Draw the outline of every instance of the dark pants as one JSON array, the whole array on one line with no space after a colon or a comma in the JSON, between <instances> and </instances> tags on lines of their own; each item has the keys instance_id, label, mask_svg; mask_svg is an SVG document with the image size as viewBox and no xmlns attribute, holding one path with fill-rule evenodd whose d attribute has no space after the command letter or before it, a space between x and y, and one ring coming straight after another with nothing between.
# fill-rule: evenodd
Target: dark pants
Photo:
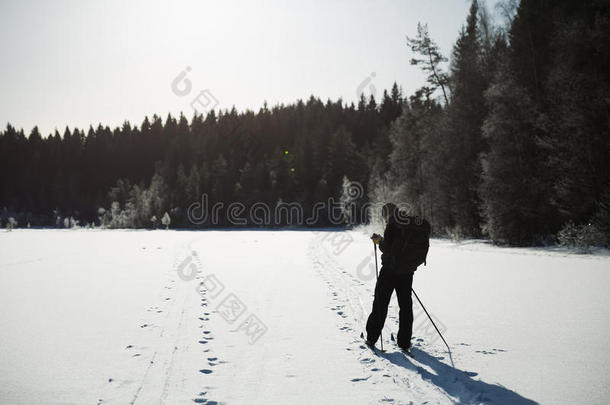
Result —
<instances>
[{"instance_id":1,"label":"dark pants","mask_svg":"<svg viewBox=\"0 0 610 405\"><path fill-rule=\"evenodd\" d=\"M368 319L366 327L367 335L367 340L375 343L378 339L381 333L387 313L388 307L393 291L396 290L399 307L399 318L398 345L402 348L409 348L412 332L413 317L412 306L411 292L413 277L413 273L403 274L396 274L389 268L382 267L376 285L372 311Z\"/></svg>"}]
</instances>

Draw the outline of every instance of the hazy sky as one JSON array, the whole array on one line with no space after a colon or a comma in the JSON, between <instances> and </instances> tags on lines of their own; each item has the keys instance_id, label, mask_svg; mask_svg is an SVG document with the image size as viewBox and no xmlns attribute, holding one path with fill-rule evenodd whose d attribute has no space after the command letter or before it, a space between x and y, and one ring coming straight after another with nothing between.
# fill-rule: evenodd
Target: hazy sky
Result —
<instances>
[{"instance_id":1,"label":"hazy sky","mask_svg":"<svg viewBox=\"0 0 610 405\"><path fill-rule=\"evenodd\" d=\"M432 35L447 56L467 15L470 0L324 1L94 1L72 0L44 1L0 0L0 125L4 128L7 122L28 132L37 124L44 136L56 128L62 133L65 126L84 128L101 123L113 127L127 120L139 125L145 116L185 113L190 118L193 112L191 104L205 88L219 102L216 108L259 109L266 100L270 106L307 98L312 94L324 100L341 98L348 102L356 101L358 89L379 95L395 81L409 94L424 83L424 75L409 65L410 51L405 43L405 36L415 36L417 21L427 22ZM178 92L172 91L172 81L189 66L186 78L191 84L190 93L184 80L177 83Z\"/></svg>"}]
</instances>

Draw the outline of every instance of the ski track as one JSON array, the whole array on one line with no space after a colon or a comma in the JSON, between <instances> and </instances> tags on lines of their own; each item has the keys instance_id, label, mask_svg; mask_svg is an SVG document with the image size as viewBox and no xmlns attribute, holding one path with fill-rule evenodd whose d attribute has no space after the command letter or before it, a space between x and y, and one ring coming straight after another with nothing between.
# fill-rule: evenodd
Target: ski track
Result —
<instances>
[{"instance_id":1,"label":"ski track","mask_svg":"<svg viewBox=\"0 0 610 405\"><path fill-rule=\"evenodd\" d=\"M130 359L125 361L147 361L148 363L141 377L135 381L128 379L109 379L110 390L109 399L100 398L96 404L119 403L113 398L121 398L121 394L113 395L112 388L123 389L127 386L135 386L129 404L172 403L171 393L183 386L186 378L193 378L198 374L205 375L213 372L211 368L223 362L214 355L210 344L214 339L214 335L206 327L211 315L207 310L207 299L205 289L198 290L200 311L197 316L199 323L198 328L202 330L201 336L193 341L185 331L186 326L185 317L186 310L192 303L193 292L183 290L191 288L194 284L177 281L178 266L186 260L194 263L197 269L195 279L199 286L203 266L196 251L192 249L193 240L176 248L180 252L167 274L167 283L159 294L159 300L156 305L150 306L146 311L149 315L147 321L136 326L151 333L157 332L153 346L139 346L129 343L125 347ZM203 347L200 351L202 359L207 358L207 368L192 371L192 376L178 376L175 370L176 357L186 348ZM189 401L211 405L220 404L210 399L208 391L202 390ZM156 375L162 375L162 381L155 379ZM161 372L155 372L154 368L160 368Z\"/></svg>"},{"instance_id":2,"label":"ski track","mask_svg":"<svg viewBox=\"0 0 610 405\"><path fill-rule=\"evenodd\" d=\"M454 403L456 399L437 386L422 379L420 370L425 370L425 366L399 352L394 342L388 342L388 338L392 333L391 328L398 326L397 309L393 307L389 309L387 319L383 329L387 353L376 351L375 355L364 343L360 335L364 330L372 302L374 288L366 287L364 283L345 270L332 256L324 244L324 239L319 236L314 238L309 245L308 252L315 270L322 278L329 288L332 296L330 309L336 312L340 319L338 325L339 329L347 333L349 341L346 349L356 354L366 377L352 379L353 383L365 381L374 384L380 380L389 378L396 384L401 386L409 396L413 396L423 403L430 402L430 388L434 391L442 402ZM363 294L357 290L358 288L371 297L368 306L364 304L362 298ZM415 347L419 347L424 340L413 337ZM382 403L394 402L394 399L383 398L378 401ZM460 387L455 387L463 394L465 390ZM466 395L474 399L477 395ZM390 361L389 356L393 357L394 362ZM461 395L462 401L465 396Z\"/></svg>"},{"instance_id":3,"label":"ski track","mask_svg":"<svg viewBox=\"0 0 610 405\"><path fill-rule=\"evenodd\" d=\"M473 379L479 373L461 370L443 362L447 352L436 348L417 335L417 327L413 330L412 345L413 358L400 351L395 342L390 342L388 338L394 329L398 329L398 310L396 300L392 299L383 331L386 350L385 354L376 349L374 354L364 343L359 334L364 331L368 315L372 306L374 281L367 282L371 287L351 274L334 258L339 256L331 254L325 244L325 238L318 235L309 243L308 252L314 268L328 286L331 296L330 310L335 311L339 317L338 328L347 334L348 344L346 350L354 353L363 367L364 377L355 377L351 381L355 383L365 382L372 384L380 383L385 377L402 388L409 399L409 403L449 403L472 404L491 403L532 405L536 403L498 384L494 385ZM506 350L493 348L491 351L476 351L483 355L495 354ZM379 403L394 402L393 398L380 398ZM367 304L363 303L362 297L370 297ZM466 342L460 346L470 346Z\"/></svg>"},{"instance_id":4,"label":"ski track","mask_svg":"<svg viewBox=\"0 0 610 405\"><path fill-rule=\"evenodd\" d=\"M195 278L197 281L197 290L201 298L201 304L200 305L203 309L201 316L198 318L201 322L198 328L203 329L201 339L197 341L198 345L204 345L205 347L202 351L207 359L208 365L210 367L214 367L224 361L218 359L218 357L214 355L210 345L210 341L214 340L214 336L211 330L205 328L206 324L210 319L211 314L208 310L207 290L199 288L201 280L203 279L202 274L203 265L200 260L200 255L191 247L196 240L191 240L188 244L188 251L191 252L191 256L194 260L197 268L197 274ZM192 399L194 403L204 403L210 405L216 405L220 402L208 399L208 391L201 391L196 398ZM198 371L204 375L212 373L212 369L205 368Z\"/></svg>"},{"instance_id":5,"label":"ski track","mask_svg":"<svg viewBox=\"0 0 610 405\"><path fill-rule=\"evenodd\" d=\"M214 333L207 326L212 313L207 309L208 303L206 290L186 291L194 285L177 279L178 267L187 261L194 263L197 269L195 277L198 287L202 277L203 265L196 250L191 247L199 237L177 247L179 253L167 274L167 283L159 295L159 302L147 309L147 321L137 326L154 336L150 345L136 346L129 342L125 347L129 361L148 362L139 379L109 379L109 399L100 398L97 404L114 403L112 397L122 397L118 391L113 396L111 391L133 387L130 404L171 403L185 393L185 380L202 377L201 390L192 397L189 402L213 405L223 403L210 399L210 393L214 388L205 385L205 376L213 373L215 366L224 363L213 351ZM438 350L428 346L423 350L424 339L413 336L413 343L415 358L404 355L389 338L398 325L398 312L395 300L391 302L383 332L386 352L372 352L364 343L360 335L364 330L368 314L372 305L374 281L363 282L345 269L326 246L324 234L316 233L306 248L311 267L328 287L330 299L327 307L337 315L337 328L346 334L346 350L352 353L362 368L362 375L353 377L350 381L354 384L386 384L390 382L398 387L396 392L402 392L416 403L479 403L489 401L470 378L477 374L446 369L444 375L417 360L432 357L440 361L444 358ZM193 347L207 365L199 369L179 370L189 375L179 375L175 366L178 357ZM203 332L195 339L187 332L186 309L194 306L193 297L197 297L200 309L197 313L198 328ZM377 403L402 403L402 399L385 397L377 399ZM503 349L494 349L480 354L495 354Z\"/></svg>"},{"instance_id":6,"label":"ski track","mask_svg":"<svg viewBox=\"0 0 610 405\"><path fill-rule=\"evenodd\" d=\"M604 378L609 362L604 337L608 335L608 257L571 255L543 250L503 249L478 242L459 244L434 240L429 270L418 271L415 287L444 331L453 353L451 359L420 306L414 300L414 359L402 355L389 335L397 330L397 302L393 297L383 334L386 353L369 351L360 337L372 305L375 274L372 245L362 230L194 232L161 231L19 230L2 235L2 283L2 377L0 403L96 403L100 404L219 403L304 403L313 392L324 403L456 403L533 404L533 399L546 403L606 403L608 387ZM248 307L248 312L259 316L268 333L254 346L248 345L244 331L236 331L217 310L223 296L215 296L213 290L197 292L198 282L217 272L228 286L224 294L236 292ZM195 279L177 273L186 259ZM564 347L578 347L578 351L565 351Z\"/></svg>"},{"instance_id":7,"label":"ski track","mask_svg":"<svg viewBox=\"0 0 610 405\"><path fill-rule=\"evenodd\" d=\"M372 303L373 289L344 269L329 252L319 235L312 239L307 249L313 270L320 276L330 290L331 300L328 306L339 318L337 325L347 336L346 350L354 353L357 360L362 365L363 376L356 376L349 381L355 383L377 384L388 380L399 386L410 397L421 403L455 403L455 399L440 388L422 379L418 368L425 371L425 366L415 364L415 360L406 358L402 353L396 352L381 353L374 354L362 341L360 334L363 330ZM159 398L152 403L166 404L171 399L170 392L173 386L181 383L173 368L177 352L188 344L203 346L202 355L208 359L208 367L191 371L194 376L198 373L204 376L214 372L213 367L223 362L212 351L213 332L204 328L211 315L207 310L206 289L200 291L200 304L202 311L198 319L200 323L199 328L203 330L201 338L194 342L182 342L187 334L183 333L185 309L189 302L189 294L183 294L184 298L181 303L176 299L178 287L186 288L192 284L176 282L177 267L189 256L197 267L196 281L200 281L203 266L196 251L191 247L196 240L192 240L179 248L184 253L178 256L168 275L168 282L160 296L159 304L151 307L146 311L155 315L164 314L164 320L155 322L155 317L138 327L146 328L151 332L158 328L157 344L148 357L149 363L139 380L130 404L150 403L152 398ZM395 307L391 307L383 330L387 349L396 351L395 345L387 339L393 327L397 327L398 319ZM203 385L201 391L191 400L195 403L203 403L211 405L223 403L209 399L211 387ZM378 399L378 403L403 403L398 399L384 397ZM363 302L363 292L372 298L368 303ZM403 358L393 362L388 359L390 355ZM154 375L163 375L163 382L154 379ZM431 400L431 390L436 393L436 401ZM133 358L136 362L145 356L139 355ZM152 371L157 367L161 369L161 373ZM419 345L422 339L418 339L415 345ZM105 400L100 400L97 404L104 404ZM156 383L161 383L159 387L155 387Z\"/></svg>"}]
</instances>

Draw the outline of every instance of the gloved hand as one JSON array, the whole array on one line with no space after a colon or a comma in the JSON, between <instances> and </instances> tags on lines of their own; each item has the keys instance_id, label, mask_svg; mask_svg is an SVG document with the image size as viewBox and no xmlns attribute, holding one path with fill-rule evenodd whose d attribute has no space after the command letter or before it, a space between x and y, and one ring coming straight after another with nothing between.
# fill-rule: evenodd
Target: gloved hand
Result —
<instances>
[{"instance_id":1,"label":"gloved hand","mask_svg":"<svg viewBox=\"0 0 610 405\"><path fill-rule=\"evenodd\" d=\"M371 239L375 244L379 244L382 240L383 238L378 234L374 233L371 237Z\"/></svg>"}]
</instances>

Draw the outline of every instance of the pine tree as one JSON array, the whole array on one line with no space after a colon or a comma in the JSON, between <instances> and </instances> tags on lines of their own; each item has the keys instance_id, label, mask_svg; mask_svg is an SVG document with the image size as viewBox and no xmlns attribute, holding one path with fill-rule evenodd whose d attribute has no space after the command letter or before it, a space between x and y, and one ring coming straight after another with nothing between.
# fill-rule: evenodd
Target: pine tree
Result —
<instances>
[{"instance_id":1,"label":"pine tree","mask_svg":"<svg viewBox=\"0 0 610 405\"><path fill-rule=\"evenodd\" d=\"M328 152L327 162L328 186L332 195L336 198L340 196L342 177L347 176L359 180L358 171L360 160L350 134L344 127L340 127L331 137Z\"/></svg>"},{"instance_id":2,"label":"pine tree","mask_svg":"<svg viewBox=\"0 0 610 405\"><path fill-rule=\"evenodd\" d=\"M486 111L483 93L486 87L485 78L481 71L481 51L477 21L479 8L477 0L473 0L466 26L462 31L454 47L451 65L451 104L448 110L449 130L446 148L450 148L451 154L446 166L453 179L448 186L451 210L453 221L458 232L467 236L478 236L480 232L480 200L477 192L481 177L479 154L484 151L484 144L481 132L481 127Z\"/></svg>"},{"instance_id":3,"label":"pine tree","mask_svg":"<svg viewBox=\"0 0 610 405\"><path fill-rule=\"evenodd\" d=\"M490 108L490 112L483 125L483 132L489 145L489 151L483 155L483 179L480 190L483 203L482 209L485 222L484 229L492 240L507 242L514 245L527 245L541 241L551 230L553 211L550 206L550 183L545 170L545 163L539 146L536 141L537 133L535 118L532 114L534 104L525 89L517 84L506 62L497 73L494 83L486 93L486 98Z\"/></svg>"},{"instance_id":4,"label":"pine tree","mask_svg":"<svg viewBox=\"0 0 610 405\"><path fill-rule=\"evenodd\" d=\"M545 98L546 119L544 128L547 135L543 140L549 155L549 168L554 172L554 199L564 222L573 221L576 225L588 224L600 209L604 194L610 186L610 117L608 113L608 95L610 91L610 79L608 75L610 64L608 54L603 54L603 47L610 43L610 34L607 29L610 24L610 4L602 2L595 4L585 2L574 5L568 2L560 2L555 7L553 29L548 48L552 61L542 87Z\"/></svg>"},{"instance_id":5,"label":"pine tree","mask_svg":"<svg viewBox=\"0 0 610 405\"><path fill-rule=\"evenodd\" d=\"M438 46L430 37L427 24L418 23L417 28L417 36L414 38L407 38L407 43L413 52L419 55L419 58L411 58L410 64L416 66L421 66L422 70L427 74L427 81L432 91L440 88L446 105L449 103L448 92L448 75L442 69L440 65L448 60L442 55Z\"/></svg>"},{"instance_id":6,"label":"pine tree","mask_svg":"<svg viewBox=\"0 0 610 405\"><path fill-rule=\"evenodd\" d=\"M410 205L411 214L429 217L433 207L430 191L436 180L434 171L430 164L434 161L434 154L439 147L436 143L436 134L440 131L437 122L442 119L443 112L441 106L429 97L429 90L426 88L418 90L410 99L409 107L405 109L402 115L395 121L390 130L389 137L392 143L392 152L390 156L391 168L397 182L399 202Z\"/></svg>"}]
</instances>

